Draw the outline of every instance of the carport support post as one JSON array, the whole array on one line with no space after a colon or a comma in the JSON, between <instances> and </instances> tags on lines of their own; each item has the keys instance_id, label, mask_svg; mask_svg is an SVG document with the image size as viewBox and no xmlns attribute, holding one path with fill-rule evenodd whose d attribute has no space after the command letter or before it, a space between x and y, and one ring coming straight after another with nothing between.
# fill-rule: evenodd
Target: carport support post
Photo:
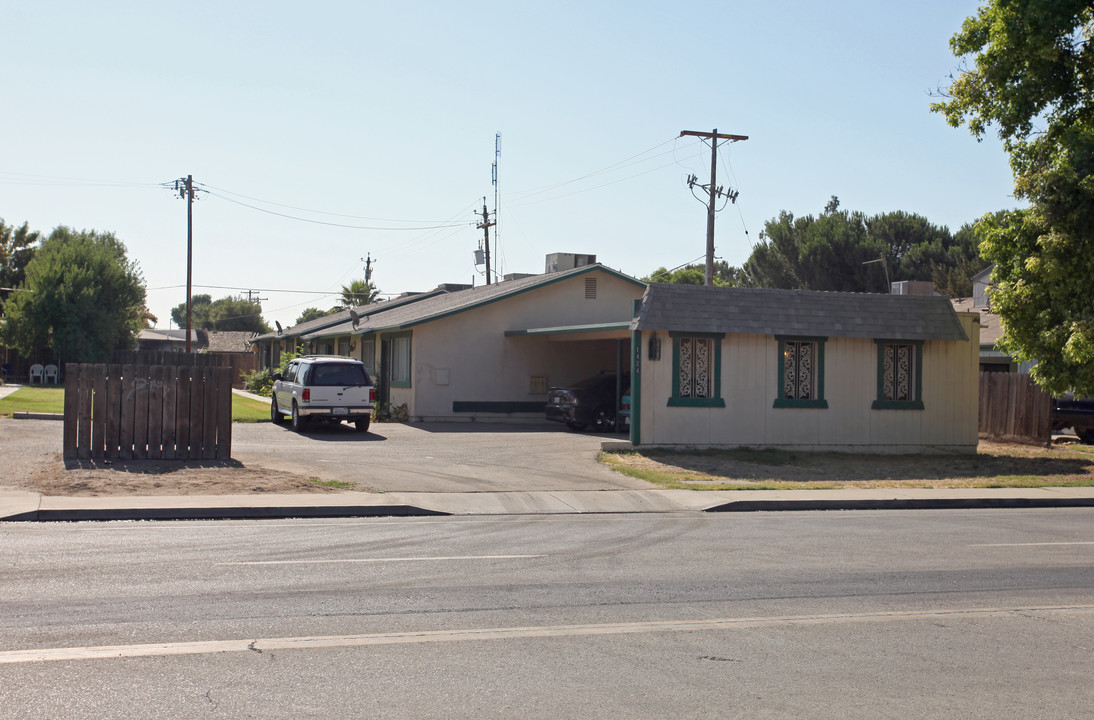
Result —
<instances>
[{"instance_id":1,"label":"carport support post","mask_svg":"<svg viewBox=\"0 0 1094 720\"><path fill-rule=\"evenodd\" d=\"M621 339L617 341L617 358L616 381L614 424L613 430L618 432L620 423L619 412L621 410L622 398L623 373L626 367L624 360L625 355L624 350L624 346L625 340Z\"/></svg>"}]
</instances>

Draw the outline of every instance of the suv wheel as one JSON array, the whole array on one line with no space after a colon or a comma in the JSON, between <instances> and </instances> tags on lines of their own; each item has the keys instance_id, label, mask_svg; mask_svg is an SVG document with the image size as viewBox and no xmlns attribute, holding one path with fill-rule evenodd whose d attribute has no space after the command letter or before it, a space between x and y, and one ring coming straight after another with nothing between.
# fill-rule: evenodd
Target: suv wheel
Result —
<instances>
[{"instance_id":1,"label":"suv wheel","mask_svg":"<svg viewBox=\"0 0 1094 720\"><path fill-rule=\"evenodd\" d=\"M367 433L369 428L370 420L367 416L363 418L360 418L355 421L355 425L357 432L362 433Z\"/></svg>"},{"instance_id":2,"label":"suv wheel","mask_svg":"<svg viewBox=\"0 0 1094 720\"><path fill-rule=\"evenodd\" d=\"M275 397L271 402L271 420L274 424L281 425L284 423L285 418L280 411Z\"/></svg>"},{"instance_id":3,"label":"suv wheel","mask_svg":"<svg viewBox=\"0 0 1094 720\"><path fill-rule=\"evenodd\" d=\"M298 407L294 401L292 409L291 420L292 431L299 433L303 433L306 425L306 419L300 415Z\"/></svg>"}]
</instances>

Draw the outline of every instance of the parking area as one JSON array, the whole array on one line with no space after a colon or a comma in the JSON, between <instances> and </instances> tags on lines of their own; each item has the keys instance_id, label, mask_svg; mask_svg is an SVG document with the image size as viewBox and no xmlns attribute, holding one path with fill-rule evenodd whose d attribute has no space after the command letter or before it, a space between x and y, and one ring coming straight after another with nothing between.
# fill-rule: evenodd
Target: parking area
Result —
<instances>
[{"instance_id":1,"label":"parking area","mask_svg":"<svg viewBox=\"0 0 1094 720\"><path fill-rule=\"evenodd\" d=\"M567 431L546 421L541 424L518 426L472 423L374 424L366 435L358 434L348 425L333 426L317 425L302 435L268 423L234 425L232 457L247 465L255 464L289 472L358 483L376 491L481 492L575 490L610 490L647 488L646 483L622 476L597 463L596 458L603 440L620 440L622 435Z\"/></svg>"},{"instance_id":2,"label":"parking area","mask_svg":"<svg viewBox=\"0 0 1094 720\"><path fill-rule=\"evenodd\" d=\"M233 463L215 471L224 473L288 473L296 476L353 483L352 490L386 492L499 492L638 489L648 485L614 472L595 461L602 441L622 439L620 435L567 431L559 425L546 422L523 426L470 423L374 424L367 434L357 433L351 425L317 425L304 435L268 422L233 424ZM4 470L0 485L22 486L21 480L49 470L64 473L60 460L63 423L53 420L0 420L0 465ZM164 483L181 476L180 472L164 472ZM171 461L154 461L168 470ZM163 494L158 490L146 494Z\"/></svg>"}]
</instances>

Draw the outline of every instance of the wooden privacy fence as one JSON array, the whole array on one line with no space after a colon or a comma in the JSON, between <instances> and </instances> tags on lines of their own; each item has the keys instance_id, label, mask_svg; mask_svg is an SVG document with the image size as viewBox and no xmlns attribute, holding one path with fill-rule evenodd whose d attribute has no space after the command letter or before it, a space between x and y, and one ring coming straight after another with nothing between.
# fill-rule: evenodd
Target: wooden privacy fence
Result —
<instances>
[{"instance_id":1,"label":"wooden privacy fence","mask_svg":"<svg viewBox=\"0 0 1094 720\"><path fill-rule=\"evenodd\" d=\"M231 368L227 366L196 366L109 364L69 364L65 368L63 459L125 459L228 460L231 453L232 414Z\"/></svg>"},{"instance_id":2,"label":"wooden privacy fence","mask_svg":"<svg viewBox=\"0 0 1094 720\"><path fill-rule=\"evenodd\" d=\"M989 439L1002 441L1047 444L1051 442L1052 416L1051 396L1034 384L1028 374L981 372L979 382L979 433Z\"/></svg>"}]
</instances>

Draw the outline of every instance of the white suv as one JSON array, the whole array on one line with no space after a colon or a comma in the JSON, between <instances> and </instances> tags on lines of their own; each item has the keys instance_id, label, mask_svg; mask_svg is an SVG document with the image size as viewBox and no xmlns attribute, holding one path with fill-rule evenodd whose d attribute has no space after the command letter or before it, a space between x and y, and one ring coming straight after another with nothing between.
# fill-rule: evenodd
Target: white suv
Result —
<instances>
[{"instance_id":1,"label":"white suv","mask_svg":"<svg viewBox=\"0 0 1094 720\"><path fill-rule=\"evenodd\" d=\"M275 373L271 406L271 420L281 425L287 417L291 419L292 429L300 433L309 421L318 420L339 423L344 420L355 422L358 432L367 432L375 400L375 389L363 362L352 358L336 356L303 356L290 361L285 374Z\"/></svg>"}]
</instances>

